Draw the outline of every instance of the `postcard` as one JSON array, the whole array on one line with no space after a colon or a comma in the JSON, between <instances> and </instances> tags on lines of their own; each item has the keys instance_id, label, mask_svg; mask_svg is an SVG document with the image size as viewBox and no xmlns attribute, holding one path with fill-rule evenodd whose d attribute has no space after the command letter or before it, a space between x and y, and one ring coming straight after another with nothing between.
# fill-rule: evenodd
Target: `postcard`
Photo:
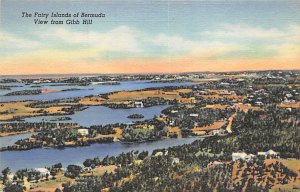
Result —
<instances>
[{"instance_id":1,"label":"postcard","mask_svg":"<svg viewBox=\"0 0 300 192\"><path fill-rule=\"evenodd\" d=\"M178 192L193 191L208 192L243 191L272 191L276 192L300 190L300 44L300 2L296 0L163 0L84 0L1 0L0 5L0 131L0 191L7 192L144 192L154 191Z\"/></svg>"}]
</instances>

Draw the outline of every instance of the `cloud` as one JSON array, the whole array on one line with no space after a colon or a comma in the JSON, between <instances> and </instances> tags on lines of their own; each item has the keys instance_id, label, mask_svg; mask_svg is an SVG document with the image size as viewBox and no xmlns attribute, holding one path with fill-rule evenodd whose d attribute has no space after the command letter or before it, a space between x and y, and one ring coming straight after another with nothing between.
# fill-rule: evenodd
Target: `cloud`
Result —
<instances>
[{"instance_id":1,"label":"cloud","mask_svg":"<svg viewBox=\"0 0 300 192\"><path fill-rule=\"evenodd\" d=\"M150 65L156 62L162 65L161 69L176 67L185 65L184 71L198 69L198 63L209 63L208 67L214 62L219 63L224 62L230 63L231 60L240 61L249 60L249 65L256 60L261 59L260 64L269 59L275 62L276 58L281 61L276 63L279 65L286 61L294 64L299 57L300 53L300 26L296 24L291 25L286 28L280 29L273 28L269 29L242 24L236 25L229 25L227 24L214 31L207 31L190 38L178 35L169 35L165 33L146 35L143 32L127 26L120 26L105 32L93 31L73 31L69 28L63 27L55 28L36 35L35 41L30 40L13 35L1 33L0 40L6 42L4 46L14 48L16 44L21 48L15 51L19 53L15 56L8 54L3 56L1 62L13 66L18 64L31 65L33 70L35 65L41 65L50 70L51 66L67 66L65 70L73 68L81 69L97 67L100 73L102 68L111 69L108 64L115 63L117 67L126 60L131 59L127 64L138 68L143 62L149 64L148 70L153 70ZM135 66L129 63L137 60ZM241 37L248 41L240 41ZM39 49L26 49L34 47ZM267 65L272 65L271 61Z\"/></svg>"},{"instance_id":2,"label":"cloud","mask_svg":"<svg viewBox=\"0 0 300 192\"><path fill-rule=\"evenodd\" d=\"M300 25L294 24L293 24L289 26L288 31L289 31L288 34L288 40L292 41L296 43L300 44Z\"/></svg>"},{"instance_id":3,"label":"cloud","mask_svg":"<svg viewBox=\"0 0 300 192\"><path fill-rule=\"evenodd\" d=\"M287 40L293 38L294 38L298 40L300 39L300 26L295 24L289 26L285 29L270 28L266 29L267 28L257 27L253 26L244 24L225 24L220 26L221 27L217 30L211 31L205 31L201 33L201 35L206 36L214 37L229 38L234 38L239 39L244 38L251 39L255 38L256 39L282 39Z\"/></svg>"},{"instance_id":4,"label":"cloud","mask_svg":"<svg viewBox=\"0 0 300 192\"><path fill-rule=\"evenodd\" d=\"M54 30L39 36L43 39L58 39L70 44L80 44L99 49L103 51L118 51L133 52L137 52L135 53L141 52L141 48L138 42L138 32L132 29L127 26L121 26L111 30L107 32L103 33L92 31L87 31L81 32L75 31L71 31L68 29L63 27L54 29Z\"/></svg>"},{"instance_id":5,"label":"cloud","mask_svg":"<svg viewBox=\"0 0 300 192\"><path fill-rule=\"evenodd\" d=\"M154 39L150 41L155 45L159 46L166 47L170 50L175 51L189 51L193 49L198 46L197 43L189 40L186 40L179 36L169 36L165 34L159 34L158 36L154 37Z\"/></svg>"},{"instance_id":6,"label":"cloud","mask_svg":"<svg viewBox=\"0 0 300 192\"><path fill-rule=\"evenodd\" d=\"M40 46L40 43L36 41L29 40L24 38L21 38L11 34L3 32L0 32L0 38L1 46L8 49L9 48L27 48L25 49L32 48L36 48Z\"/></svg>"},{"instance_id":7,"label":"cloud","mask_svg":"<svg viewBox=\"0 0 300 192\"><path fill-rule=\"evenodd\" d=\"M168 49L170 55L171 54L175 54L178 52L184 52L189 55L194 57L201 58L207 58L214 57L235 51L241 50L244 48L243 47L237 44L231 43L225 43L218 41L210 41L212 42L204 41L194 41L185 39L179 36L169 36L165 34L159 34L159 35L155 37L152 41L153 45L164 47Z\"/></svg>"},{"instance_id":8,"label":"cloud","mask_svg":"<svg viewBox=\"0 0 300 192\"><path fill-rule=\"evenodd\" d=\"M296 24L291 24L286 27L278 28L265 28L243 24L223 24L216 30L209 31L205 31L199 34L204 38L217 39L226 42L237 43L245 49L241 53L251 56L279 58L298 58L298 55L300 55L300 25Z\"/></svg>"},{"instance_id":9,"label":"cloud","mask_svg":"<svg viewBox=\"0 0 300 192\"><path fill-rule=\"evenodd\" d=\"M284 58L288 59L293 58L299 58L300 56L300 44L296 44L284 43L286 44L274 45L266 46L266 49L276 52L275 58Z\"/></svg>"}]
</instances>

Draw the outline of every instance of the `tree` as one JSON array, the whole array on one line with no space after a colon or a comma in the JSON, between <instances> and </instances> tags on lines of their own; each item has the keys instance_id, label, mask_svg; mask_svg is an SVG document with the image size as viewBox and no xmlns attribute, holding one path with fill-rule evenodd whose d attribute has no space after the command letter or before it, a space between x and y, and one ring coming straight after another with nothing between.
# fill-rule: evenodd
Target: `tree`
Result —
<instances>
[{"instance_id":1,"label":"tree","mask_svg":"<svg viewBox=\"0 0 300 192\"><path fill-rule=\"evenodd\" d=\"M10 172L10 169L11 168L7 167L3 170L2 171L3 179L3 183L7 183L6 182L8 178L7 177Z\"/></svg>"},{"instance_id":2,"label":"tree","mask_svg":"<svg viewBox=\"0 0 300 192\"><path fill-rule=\"evenodd\" d=\"M55 179L56 173L56 171L53 167L50 171L50 173L52 177L52 179Z\"/></svg>"},{"instance_id":3,"label":"tree","mask_svg":"<svg viewBox=\"0 0 300 192\"><path fill-rule=\"evenodd\" d=\"M8 183L3 190L3 192L23 192L23 187L21 185L13 184Z\"/></svg>"},{"instance_id":4,"label":"tree","mask_svg":"<svg viewBox=\"0 0 300 192\"><path fill-rule=\"evenodd\" d=\"M67 168L67 173L66 171L65 176L72 178L78 177L82 170L82 168L80 166L76 165L69 165Z\"/></svg>"}]
</instances>

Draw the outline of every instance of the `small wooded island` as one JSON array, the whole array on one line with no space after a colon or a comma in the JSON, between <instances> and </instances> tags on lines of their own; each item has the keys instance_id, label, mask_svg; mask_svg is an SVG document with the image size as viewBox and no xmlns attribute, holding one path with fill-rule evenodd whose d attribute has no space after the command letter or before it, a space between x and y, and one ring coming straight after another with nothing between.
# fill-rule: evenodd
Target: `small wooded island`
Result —
<instances>
[{"instance_id":1,"label":"small wooded island","mask_svg":"<svg viewBox=\"0 0 300 192\"><path fill-rule=\"evenodd\" d=\"M132 114L127 117L128 118L135 119L139 119L144 118L144 115L140 114Z\"/></svg>"}]
</instances>

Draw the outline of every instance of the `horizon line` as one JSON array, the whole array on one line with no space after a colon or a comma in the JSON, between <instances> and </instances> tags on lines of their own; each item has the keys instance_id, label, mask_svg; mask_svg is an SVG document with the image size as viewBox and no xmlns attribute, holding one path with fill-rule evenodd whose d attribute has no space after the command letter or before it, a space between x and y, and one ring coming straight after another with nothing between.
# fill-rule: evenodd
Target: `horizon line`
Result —
<instances>
[{"instance_id":1,"label":"horizon line","mask_svg":"<svg viewBox=\"0 0 300 192\"><path fill-rule=\"evenodd\" d=\"M145 73L49 73L31 74L1 74L0 77L1 79L1 76L40 76L44 75L46 76L57 75L61 76L66 75L70 76L71 75L108 75L106 76L113 75L154 75L173 74L179 74L198 73L233 73L252 72L258 72L277 71L300 71L300 67L299 69L275 69L257 70L248 70L230 71L196 71L178 72L165 72L157 73L153 72Z\"/></svg>"}]
</instances>

